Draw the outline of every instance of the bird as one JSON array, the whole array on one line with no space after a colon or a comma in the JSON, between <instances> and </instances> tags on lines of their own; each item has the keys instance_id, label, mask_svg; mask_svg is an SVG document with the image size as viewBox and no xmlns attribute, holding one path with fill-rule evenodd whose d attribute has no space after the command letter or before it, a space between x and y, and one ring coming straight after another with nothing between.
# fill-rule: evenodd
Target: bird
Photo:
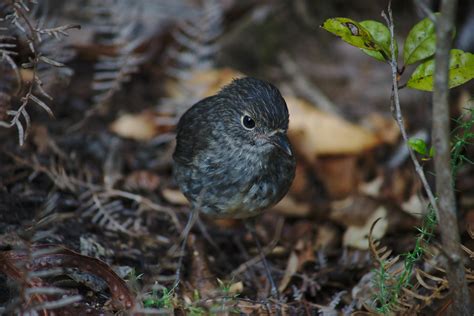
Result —
<instances>
[{"instance_id":1,"label":"bird","mask_svg":"<svg viewBox=\"0 0 474 316\"><path fill-rule=\"evenodd\" d=\"M275 86L267 82L251 77L246 77L234 80L214 95L207 97L191 106L181 117L177 125L176 147L173 156L173 173L178 186L190 203L192 211L183 233L182 250L197 213L201 213L216 218L226 218L239 219L254 218L278 202L287 194L295 176L296 160L287 133L289 121L289 113L285 100ZM255 240L271 286L271 294L279 300L278 289L273 279L269 265L265 258L255 230L247 220L246 225ZM176 273L176 282L179 282L180 267Z\"/></svg>"},{"instance_id":2,"label":"bird","mask_svg":"<svg viewBox=\"0 0 474 316\"><path fill-rule=\"evenodd\" d=\"M177 125L176 147L173 156L174 163L173 170L175 179L180 189L189 201L192 208L198 208L199 212L211 217L240 219L257 216L278 202L287 194L295 175L296 160L287 133L289 121L289 112L285 101L278 89L273 85L265 81L250 77L235 79L216 94L205 98L191 106L181 117Z\"/></svg>"}]
</instances>

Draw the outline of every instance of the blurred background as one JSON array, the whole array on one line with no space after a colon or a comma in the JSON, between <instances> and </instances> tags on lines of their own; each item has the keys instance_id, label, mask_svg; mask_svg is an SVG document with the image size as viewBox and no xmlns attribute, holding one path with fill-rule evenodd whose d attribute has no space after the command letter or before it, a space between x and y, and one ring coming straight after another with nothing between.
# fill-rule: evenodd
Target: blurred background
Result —
<instances>
[{"instance_id":1,"label":"blurred background","mask_svg":"<svg viewBox=\"0 0 474 316\"><path fill-rule=\"evenodd\" d=\"M240 76L252 76L272 82L282 91L290 111L290 137L298 158L297 176L288 196L258 220L257 228L284 299L280 305L297 314L320 312L349 314L361 310L374 311L381 302L374 299L374 259L367 239L372 222L382 217L371 234L399 255L413 249L422 215L427 213L427 203L390 110L391 81L390 66L368 56L319 27L329 17L349 17L357 21L374 20L385 23L380 13L387 9L388 1L238 0L130 0L22 1L0 2L0 178L0 247L21 249L40 243L56 243L124 269L123 276L134 286L133 299L140 304L154 295L160 300L166 288L174 294L171 306L149 305L188 313L194 306L208 311L215 304L248 313L265 310L260 300L268 295L268 284L250 235L238 221L204 219L195 228L187 247L180 290L171 289L180 253L176 247L189 210L171 175L174 129L180 115L197 101L218 91L223 85ZM431 116L431 94L404 88L399 93L409 135L430 142ZM474 225L474 180L472 164L459 167L456 186L463 244L473 246L468 227ZM400 46L413 25L425 17L422 7L436 11L440 1L392 1L396 37ZM474 1L459 1L454 46L474 53ZM434 290L420 288L424 298L406 295L406 311L427 313L441 310L447 301L435 280L431 280ZM451 90L451 117L458 118L472 105L473 83ZM97 311L107 310L103 293L79 281L71 287L79 293L91 293L87 300L97 302ZM8 308L18 292L0 281L0 306ZM222 287L217 278L227 281L234 300L223 301ZM419 157L433 183L431 160ZM472 145L463 151L467 158L474 157ZM130 277L132 271L144 275L143 279ZM434 245L432 260L438 259ZM463 118L452 124L462 126ZM197 249L200 256L189 255Z\"/></svg>"}]
</instances>

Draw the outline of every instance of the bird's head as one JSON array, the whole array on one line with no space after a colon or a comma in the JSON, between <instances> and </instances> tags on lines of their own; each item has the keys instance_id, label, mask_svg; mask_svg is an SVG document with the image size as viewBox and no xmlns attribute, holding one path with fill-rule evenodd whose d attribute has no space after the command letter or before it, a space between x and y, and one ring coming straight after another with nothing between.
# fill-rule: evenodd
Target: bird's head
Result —
<instances>
[{"instance_id":1,"label":"bird's head","mask_svg":"<svg viewBox=\"0 0 474 316\"><path fill-rule=\"evenodd\" d=\"M248 78L237 79L222 89L217 96L221 102L222 108L219 112L220 120L226 123L221 127L225 128L228 135L233 135L239 143L248 144L254 146L263 151L273 151L276 149L289 157L294 156L286 133L288 128L289 114L285 101L276 87L266 82L253 78Z\"/></svg>"}]
</instances>

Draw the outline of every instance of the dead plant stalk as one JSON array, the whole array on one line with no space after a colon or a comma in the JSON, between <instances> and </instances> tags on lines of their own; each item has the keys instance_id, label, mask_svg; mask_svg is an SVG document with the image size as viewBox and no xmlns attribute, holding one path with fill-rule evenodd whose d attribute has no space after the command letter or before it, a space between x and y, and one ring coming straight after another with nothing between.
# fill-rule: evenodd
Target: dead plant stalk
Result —
<instances>
[{"instance_id":1,"label":"dead plant stalk","mask_svg":"<svg viewBox=\"0 0 474 316\"><path fill-rule=\"evenodd\" d=\"M447 255L449 263L446 270L453 301L452 315L469 315L470 304L469 299L469 294L466 282L464 266L457 221L453 178L451 167L449 99L449 89L448 85L449 77L449 59L454 27L453 23L457 5L457 0L443 0L441 4L441 15L437 18L436 27L435 75L434 80L433 103L432 135L435 150L434 161L436 177L436 188L438 199L438 222L443 223L440 227L443 247L444 251Z\"/></svg>"}]
</instances>

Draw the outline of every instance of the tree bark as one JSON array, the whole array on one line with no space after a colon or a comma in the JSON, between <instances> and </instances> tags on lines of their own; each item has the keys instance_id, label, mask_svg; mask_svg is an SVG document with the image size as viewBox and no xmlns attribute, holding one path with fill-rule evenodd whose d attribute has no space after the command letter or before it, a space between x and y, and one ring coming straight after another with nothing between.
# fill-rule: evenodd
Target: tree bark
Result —
<instances>
[{"instance_id":1,"label":"tree bark","mask_svg":"<svg viewBox=\"0 0 474 316\"><path fill-rule=\"evenodd\" d=\"M446 268L447 277L453 301L451 308L451 315L470 315L470 309L469 294L466 282L462 251L460 245L459 231L457 222L453 176L451 170L450 144L449 90L448 86L449 76L449 61L453 30L453 24L458 0L443 0L441 6L441 13L436 22L436 32L437 40L435 58L435 71L433 101L433 119L432 132L435 151L434 157L436 180L436 188L438 200L439 218L443 249L448 258L448 264Z\"/></svg>"}]
</instances>

